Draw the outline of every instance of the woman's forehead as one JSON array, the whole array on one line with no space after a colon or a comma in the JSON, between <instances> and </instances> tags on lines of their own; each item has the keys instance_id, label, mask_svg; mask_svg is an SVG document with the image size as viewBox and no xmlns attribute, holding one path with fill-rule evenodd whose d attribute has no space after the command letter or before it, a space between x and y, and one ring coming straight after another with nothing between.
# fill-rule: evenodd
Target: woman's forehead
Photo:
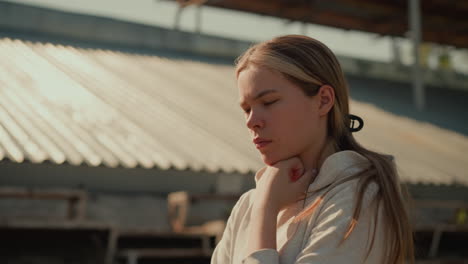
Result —
<instances>
[{"instance_id":1,"label":"woman's forehead","mask_svg":"<svg viewBox=\"0 0 468 264\"><path fill-rule=\"evenodd\" d=\"M274 88L278 90L288 82L281 73L271 70L265 67L254 66L250 66L239 73L238 77L237 82L238 87L241 93L246 93L248 94L252 93L259 92L259 90L270 89Z\"/></svg>"},{"instance_id":2,"label":"woman's forehead","mask_svg":"<svg viewBox=\"0 0 468 264\"><path fill-rule=\"evenodd\" d=\"M252 71L248 70L240 73L238 80L239 100L241 104L248 101L253 101L262 97L269 94L281 93L284 89L284 83L276 76L270 71L254 70Z\"/></svg>"}]
</instances>

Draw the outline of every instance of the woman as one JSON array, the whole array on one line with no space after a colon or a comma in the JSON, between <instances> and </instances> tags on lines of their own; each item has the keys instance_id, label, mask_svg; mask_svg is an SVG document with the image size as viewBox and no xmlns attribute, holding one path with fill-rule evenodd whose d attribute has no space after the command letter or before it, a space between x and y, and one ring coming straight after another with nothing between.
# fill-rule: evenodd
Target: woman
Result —
<instances>
[{"instance_id":1,"label":"woman","mask_svg":"<svg viewBox=\"0 0 468 264\"><path fill-rule=\"evenodd\" d=\"M246 124L266 166L255 174L256 188L243 194L233 209L222 238L212 256L212 264L249 263L309 263L314 264L329 263L400 263L413 262L413 247L412 234L397 173L391 157L368 150L357 143L352 134L362 128L363 122L361 118L349 114L349 102L348 88L338 61L331 51L321 42L305 36L290 35L280 37L251 47L237 60L236 73L241 106L245 113ZM355 121L359 122L359 127L352 126Z\"/></svg>"}]
</instances>

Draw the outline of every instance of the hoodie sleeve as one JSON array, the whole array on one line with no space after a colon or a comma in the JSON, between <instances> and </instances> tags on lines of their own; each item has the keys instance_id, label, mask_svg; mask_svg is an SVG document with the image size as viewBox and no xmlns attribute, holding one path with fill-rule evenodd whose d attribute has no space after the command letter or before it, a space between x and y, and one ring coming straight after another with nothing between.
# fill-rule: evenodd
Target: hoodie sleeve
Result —
<instances>
[{"instance_id":1,"label":"hoodie sleeve","mask_svg":"<svg viewBox=\"0 0 468 264\"><path fill-rule=\"evenodd\" d=\"M233 239L235 239L235 232L237 224L238 219L242 218L241 214L245 213L241 208L245 208L244 203L248 202L247 197L251 191L248 191L242 195L234 206L229 217L224 231L221 239L217 245L212 255L211 260L211 264L228 264L232 263L232 246L234 242Z\"/></svg>"}]
</instances>

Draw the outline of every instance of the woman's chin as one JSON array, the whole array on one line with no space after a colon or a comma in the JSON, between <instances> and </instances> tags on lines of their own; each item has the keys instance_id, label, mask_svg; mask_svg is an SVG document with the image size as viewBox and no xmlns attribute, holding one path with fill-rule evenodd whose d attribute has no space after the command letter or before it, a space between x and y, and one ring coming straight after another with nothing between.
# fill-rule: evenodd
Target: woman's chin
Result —
<instances>
[{"instance_id":1,"label":"woman's chin","mask_svg":"<svg viewBox=\"0 0 468 264\"><path fill-rule=\"evenodd\" d=\"M281 160L277 157L272 157L274 156L262 154L262 159L265 164L269 166L270 166L276 163Z\"/></svg>"},{"instance_id":2,"label":"woman's chin","mask_svg":"<svg viewBox=\"0 0 468 264\"><path fill-rule=\"evenodd\" d=\"M297 154L283 153L274 153L277 155L273 155L270 153L261 153L261 157L264 163L265 164L269 166L270 166L280 161L292 158L298 156Z\"/></svg>"}]
</instances>

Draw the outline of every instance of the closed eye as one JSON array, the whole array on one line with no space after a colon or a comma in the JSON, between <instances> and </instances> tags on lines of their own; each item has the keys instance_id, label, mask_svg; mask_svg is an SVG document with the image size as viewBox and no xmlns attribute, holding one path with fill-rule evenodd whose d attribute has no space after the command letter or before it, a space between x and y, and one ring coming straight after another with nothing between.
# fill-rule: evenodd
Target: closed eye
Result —
<instances>
[{"instance_id":1,"label":"closed eye","mask_svg":"<svg viewBox=\"0 0 468 264\"><path fill-rule=\"evenodd\" d=\"M274 101L264 102L265 107L266 106L268 106L273 104L279 100L272 100Z\"/></svg>"},{"instance_id":2,"label":"closed eye","mask_svg":"<svg viewBox=\"0 0 468 264\"><path fill-rule=\"evenodd\" d=\"M277 102L278 101L280 100L279 99L275 100L266 102L263 103L264 106L269 106ZM250 108L242 108L245 114L249 114L251 110Z\"/></svg>"}]
</instances>

